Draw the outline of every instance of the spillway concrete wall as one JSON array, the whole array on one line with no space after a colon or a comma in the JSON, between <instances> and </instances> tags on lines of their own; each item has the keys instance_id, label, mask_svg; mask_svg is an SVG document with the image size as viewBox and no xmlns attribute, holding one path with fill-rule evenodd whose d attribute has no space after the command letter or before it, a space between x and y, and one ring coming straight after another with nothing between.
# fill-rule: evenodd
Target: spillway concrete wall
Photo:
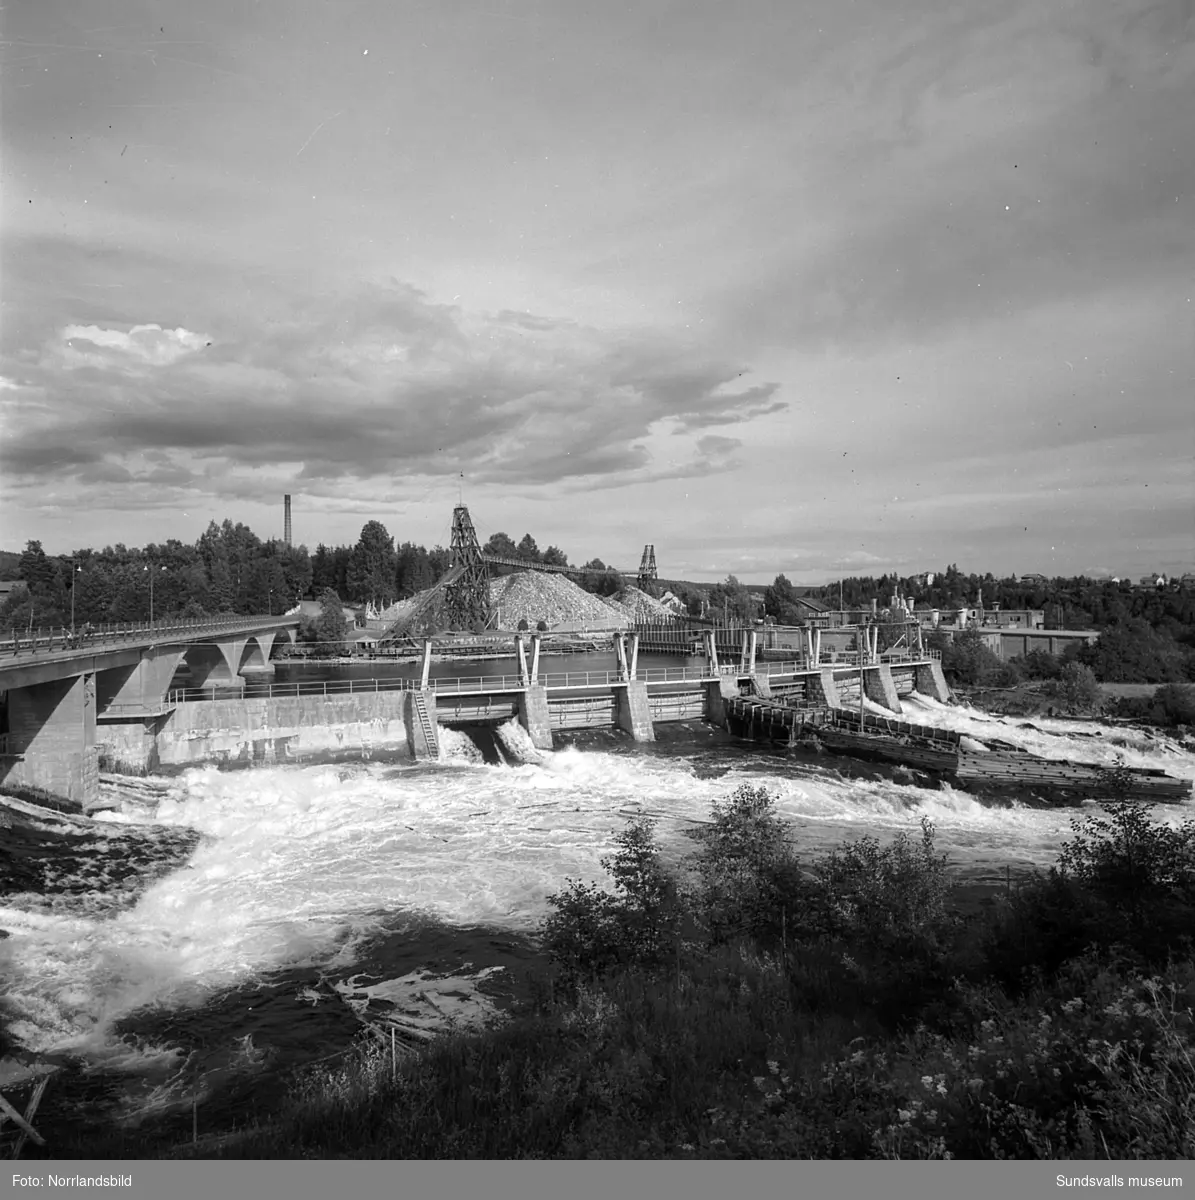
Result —
<instances>
[{"instance_id":1,"label":"spillway concrete wall","mask_svg":"<svg viewBox=\"0 0 1195 1200\"><path fill-rule=\"evenodd\" d=\"M370 757L380 753L412 756L410 694L400 691L343 695L216 700L180 704L174 711L155 722L102 723L96 731L101 768L126 773L141 773L163 767L176 767L202 763L287 762L331 755Z\"/></svg>"}]
</instances>

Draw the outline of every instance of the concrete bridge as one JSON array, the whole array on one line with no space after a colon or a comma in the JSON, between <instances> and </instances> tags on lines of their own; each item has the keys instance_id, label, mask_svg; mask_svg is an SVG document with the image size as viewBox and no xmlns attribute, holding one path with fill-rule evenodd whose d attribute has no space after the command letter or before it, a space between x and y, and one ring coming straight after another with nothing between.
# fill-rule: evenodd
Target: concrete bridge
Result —
<instances>
[{"instance_id":1,"label":"concrete bridge","mask_svg":"<svg viewBox=\"0 0 1195 1200\"><path fill-rule=\"evenodd\" d=\"M107 627L33 638L16 636L0 645L0 694L3 698L3 724L0 728L0 783L38 788L82 804L94 800L98 787L97 728L110 721L157 721L170 711L167 696L181 669L196 686L232 684L241 676L272 672L270 660L275 640L281 636L293 642L298 624L297 616L239 617Z\"/></svg>"}]
</instances>

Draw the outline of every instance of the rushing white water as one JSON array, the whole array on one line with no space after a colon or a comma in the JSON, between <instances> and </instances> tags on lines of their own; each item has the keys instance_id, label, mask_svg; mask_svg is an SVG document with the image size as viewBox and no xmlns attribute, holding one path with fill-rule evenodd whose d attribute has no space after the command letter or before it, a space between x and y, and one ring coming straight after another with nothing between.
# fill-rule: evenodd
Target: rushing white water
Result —
<instances>
[{"instance_id":1,"label":"rushing white water","mask_svg":"<svg viewBox=\"0 0 1195 1200\"><path fill-rule=\"evenodd\" d=\"M1127 767L1160 768L1177 778L1195 780L1195 755L1165 735L1145 729L1095 721L1036 717L1032 719L996 716L965 705L945 705L929 697L915 694L901 699L905 720L959 731L977 739L994 738L1011 743L1040 757L1073 760L1111 766L1121 757ZM869 708L878 713L885 713L868 701Z\"/></svg>"},{"instance_id":2,"label":"rushing white water","mask_svg":"<svg viewBox=\"0 0 1195 1200\"><path fill-rule=\"evenodd\" d=\"M188 859L114 912L85 895L68 905L49 908L33 896L9 895L0 901L0 988L11 1032L30 1050L77 1053L93 1064L143 1070L179 1059L176 1046L116 1036L115 1023L139 1011L195 1007L221 991L287 968L314 967L329 987L298 994L313 1004L339 995L365 1017L383 1001L414 1031L483 1015L487 1008L475 986L486 973L461 968L449 983L425 971L384 980L355 973L362 945L405 919L530 933L546 915L548 895L570 879L602 880L601 858L630 814L658 818L658 838L673 861L693 845L682 834L742 782L764 785L775 795L778 814L793 823L801 852L822 852L850 836L915 831L923 814L935 821L939 847L971 877L998 878L1008 862L1048 865L1068 832L1075 811L982 804L961 790L929 790L907 781L843 779L831 757L812 769L776 755L724 755L721 775L696 770L696 753L620 753L568 748L540 754L513 722L499 732L506 754L521 765L486 767L465 735L443 730L441 763L430 765L277 766L243 771L191 770L176 779L130 782L120 808L87 823L99 837L187 828L203 835ZM915 701L907 718L952 726L980 739L994 735L1049 756L1109 760L1121 750L1132 765L1163 765L1175 774L1195 778L1195 757L1163 739L1116 747L1106 738L1079 737L1062 722L1036 721L1032 731L967 710ZM1158 811L1171 823L1187 813Z\"/></svg>"}]
</instances>

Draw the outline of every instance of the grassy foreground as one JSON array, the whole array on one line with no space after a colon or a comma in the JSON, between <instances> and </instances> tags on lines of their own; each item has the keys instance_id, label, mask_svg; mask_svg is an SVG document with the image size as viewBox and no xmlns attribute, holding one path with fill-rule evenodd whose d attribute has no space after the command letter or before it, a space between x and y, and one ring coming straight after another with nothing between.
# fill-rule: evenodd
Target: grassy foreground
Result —
<instances>
[{"instance_id":1,"label":"grassy foreground","mask_svg":"<svg viewBox=\"0 0 1195 1200\"><path fill-rule=\"evenodd\" d=\"M1053 870L1012 890L989 909L963 916L930 825L885 847L866 837L804 862L765 792L745 787L715 808L680 873L664 870L649 821L630 822L607 861L610 889L573 883L553 897L543 935L555 966L527 1002L486 1032L449 1034L415 1054L394 1059L381 1039L365 1040L348 1058L298 1075L281 1117L218 1144L178 1151L216 1158L994 1158L1173 1159L1195 1156L1195 825L1168 830L1139 805L1110 801L1101 816L1078 821ZM95 1144L69 1148L83 1158L105 1151Z\"/></svg>"}]
</instances>

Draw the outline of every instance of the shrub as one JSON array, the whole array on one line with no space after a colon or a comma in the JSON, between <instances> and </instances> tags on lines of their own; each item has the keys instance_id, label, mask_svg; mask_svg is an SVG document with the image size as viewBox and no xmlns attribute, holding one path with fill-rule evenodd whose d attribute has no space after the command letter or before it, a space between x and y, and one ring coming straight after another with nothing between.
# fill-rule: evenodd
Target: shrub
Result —
<instances>
[{"instance_id":1,"label":"shrub","mask_svg":"<svg viewBox=\"0 0 1195 1200\"><path fill-rule=\"evenodd\" d=\"M980 975L1016 995L1039 979L1053 977L1063 965L1099 941L1099 914L1088 895L1074 879L1053 869L1044 875L1022 882L1000 901L979 935Z\"/></svg>"},{"instance_id":2,"label":"shrub","mask_svg":"<svg viewBox=\"0 0 1195 1200\"><path fill-rule=\"evenodd\" d=\"M1015 659L981 671L979 682L983 686L1003 688L1013 688L1023 681L1023 674Z\"/></svg>"},{"instance_id":3,"label":"shrub","mask_svg":"<svg viewBox=\"0 0 1195 1200\"><path fill-rule=\"evenodd\" d=\"M1188 725L1195 724L1195 687L1189 684L1171 683L1158 688L1153 697L1153 709L1158 715L1155 719L1159 724L1174 725Z\"/></svg>"},{"instance_id":4,"label":"shrub","mask_svg":"<svg viewBox=\"0 0 1195 1200\"><path fill-rule=\"evenodd\" d=\"M529 624L526 618L520 618L517 625L517 630L521 632L529 631Z\"/></svg>"},{"instance_id":5,"label":"shrub","mask_svg":"<svg viewBox=\"0 0 1195 1200\"><path fill-rule=\"evenodd\" d=\"M1002 665L1000 659L985 643L982 635L978 629L969 629L948 642L942 642L942 668L947 677L967 686L979 684L983 677L999 670ZM931 638L931 646L935 647L935 640Z\"/></svg>"},{"instance_id":6,"label":"shrub","mask_svg":"<svg viewBox=\"0 0 1195 1200\"><path fill-rule=\"evenodd\" d=\"M1059 857L1059 872L1072 878L1140 933L1147 919L1155 926L1175 901L1188 910L1195 902L1195 822L1188 820L1175 829L1151 820L1152 804L1124 800L1129 784L1128 771L1121 764L1109 771L1112 787L1122 798L1102 802L1107 817L1089 817L1071 822L1074 838L1063 844Z\"/></svg>"},{"instance_id":7,"label":"shrub","mask_svg":"<svg viewBox=\"0 0 1195 1200\"><path fill-rule=\"evenodd\" d=\"M810 891L791 846L789 827L772 812L773 799L766 789L744 784L737 788L726 803L713 803L709 825L685 832L701 849L685 862L697 878L693 895L698 919L716 943L744 935L772 944L785 940L788 925Z\"/></svg>"},{"instance_id":8,"label":"shrub","mask_svg":"<svg viewBox=\"0 0 1195 1200\"><path fill-rule=\"evenodd\" d=\"M915 842L903 831L885 848L868 835L834 850L813 865L813 869L830 900L835 931L854 945L874 949L904 950L938 948L954 923L948 905L954 887L946 872L946 856L935 853L933 823L922 816L920 841Z\"/></svg>"},{"instance_id":9,"label":"shrub","mask_svg":"<svg viewBox=\"0 0 1195 1200\"><path fill-rule=\"evenodd\" d=\"M545 632L549 630L548 623L542 619L536 622L536 630L540 632Z\"/></svg>"},{"instance_id":10,"label":"shrub","mask_svg":"<svg viewBox=\"0 0 1195 1200\"><path fill-rule=\"evenodd\" d=\"M599 976L618 964L657 966L678 949L680 907L677 886L664 867L654 837L654 821L636 817L615 838L616 852L601 859L602 867L613 877L613 892L570 879L564 889L546 897L552 910L544 924L544 942L552 960L562 967L566 981L575 982L578 978Z\"/></svg>"},{"instance_id":11,"label":"shrub","mask_svg":"<svg viewBox=\"0 0 1195 1200\"><path fill-rule=\"evenodd\" d=\"M1047 693L1073 712L1098 712L1102 708L1103 700L1099 684L1091 668L1079 662L1071 661L1064 665L1057 680L1051 682Z\"/></svg>"},{"instance_id":12,"label":"shrub","mask_svg":"<svg viewBox=\"0 0 1195 1200\"><path fill-rule=\"evenodd\" d=\"M1058 657L1042 649L1036 649L1012 661L1017 662L1026 678L1033 680L1050 680L1057 679L1061 673L1062 664Z\"/></svg>"}]
</instances>

